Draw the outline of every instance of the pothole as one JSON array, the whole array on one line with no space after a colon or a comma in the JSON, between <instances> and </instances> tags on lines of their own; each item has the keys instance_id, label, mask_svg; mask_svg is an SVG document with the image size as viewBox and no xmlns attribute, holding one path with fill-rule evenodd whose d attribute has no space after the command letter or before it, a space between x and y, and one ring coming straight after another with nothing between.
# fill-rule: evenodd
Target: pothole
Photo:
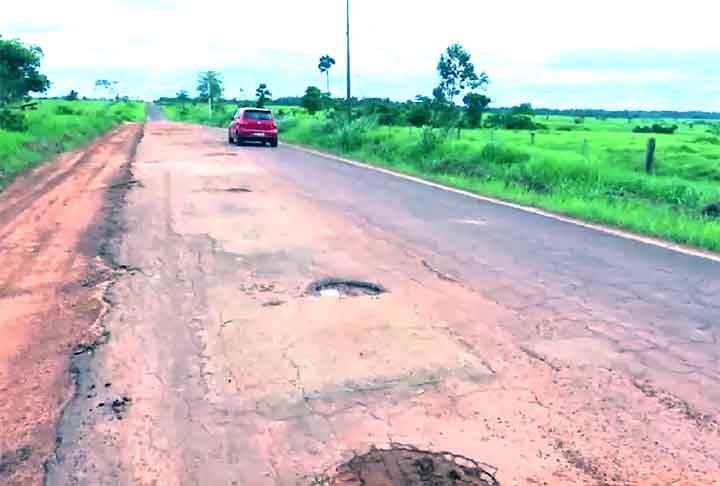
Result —
<instances>
[{"instance_id":1,"label":"pothole","mask_svg":"<svg viewBox=\"0 0 720 486\"><path fill-rule=\"evenodd\" d=\"M383 293L387 292L385 288L378 284L363 281L332 278L325 278L312 283L308 287L306 291L307 295L312 295L324 297L333 297L337 298L344 297L377 296Z\"/></svg>"},{"instance_id":2,"label":"pothole","mask_svg":"<svg viewBox=\"0 0 720 486\"><path fill-rule=\"evenodd\" d=\"M432 452L420 450L409 446L395 445L388 449L371 449L367 454L356 456L346 463L338 467L336 476L327 480L327 486L450 486L499 486L494 468L466 457L446 452Z\"/></svg>"}]
</instances>

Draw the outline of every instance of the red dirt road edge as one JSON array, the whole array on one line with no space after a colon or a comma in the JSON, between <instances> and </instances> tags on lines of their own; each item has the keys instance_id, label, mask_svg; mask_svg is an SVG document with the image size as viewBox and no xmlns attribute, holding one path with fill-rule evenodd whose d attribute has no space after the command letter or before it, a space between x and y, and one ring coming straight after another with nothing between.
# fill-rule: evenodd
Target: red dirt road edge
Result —
<instances>
[{"instance_id":1,"label":"red dirt road edge","mask_svg":"<svg viewBox=\"0 0 720 486\"><path fill-rule=\"evenodd\" d=\"M107 290L123 271L113 263L111 247L118 231L122 229L120 214L126 191L132 184L131 166L136 149L144 133L144 124L124 124L80 150L62 155L50 162L17 178L0 196L0 327L3 337L0 347L0 482L6 485L42 485L45 464L60 440L56 435L56 428L63 410L75 394L71 357L93 351L107 336L103 331L101 322L108 308L104 297Z\"/></svg>"}]
</instances>

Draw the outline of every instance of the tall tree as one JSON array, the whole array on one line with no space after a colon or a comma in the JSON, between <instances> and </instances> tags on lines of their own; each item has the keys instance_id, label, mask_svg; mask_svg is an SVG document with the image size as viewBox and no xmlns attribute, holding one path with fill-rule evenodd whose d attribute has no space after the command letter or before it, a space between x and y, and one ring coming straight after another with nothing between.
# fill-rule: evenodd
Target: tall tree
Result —
<instances>
[{"instance_id":1,"label":"tall tree","mask_svg":"<svg viewBox=\"0 0 720 486\"><path fill-rule=\"evenodd\" d=\"M470 92L464 96L463 101L466 107L466 119L470 128L482 127L482 118L483 114L490 102L490 98L482 94Z\"/></svg>"},{"instance_id":2,"label":"tall tree","mask_svg":"<svg viewBox=\"0 0 720 486\"><path fill-rule=\"evenodd\" d=\"M448 47L441 56L437 66L437 70L440 77L440 82L439 86L449 103L454 105L457 97L469 90L482 88L489 83L489 78L485 72L477 73L474 65L471 60L471 56L461 45L456 43Z\"/></svg>"},{"instance_id":3,"label":"tall tree","mask_svg":"<svg viewBox=\"0 0 720 486\"><path fill-rule=\"evenodd\" d=\"M209 116L212 117L213 105L217 104L218 101L222 99L223 93L223 83L222 76L216 71L209 70L204 72L199 73L198 77L197 86L198 97L200 100L208 103Z\"/></svg>"},{"instance_id":4,"label":"tall tree","mask_svg":"<svg viewBox=\"0 0 720 486\"><path fill-rule=\"evenodd\" d=\"M31 93L41 93L46 91L50 84L46 76L39 71L43 53L38 46L28 46L17 40L5 40L0 37L0 109L13 103L23 101Z\"/></svg>"},{"instance_id":5,"label":"tall tree","mask_svg":"<svg viewBox=\"0 0 720 486\"><path fill-rule=\"evenodd\" d=\"M261 83L256 90L256 95L258 99L256 105L259 108L264 108L267 102L271 100L272 94L268 87L265 83Z\"/></svg>"},{"instance_id":6,"label":"tall tree","mask_svg":"<svg viewBox=\"0 0 720 486\"><path fill-rule=\"evenodd\" d=\"M325 74L326 78L327 93L330 94L330 90L329 73L330 69L336 64L336 60L329 55L324 55L320 58L318 68L321 74Z\"/></svg>"},{"instance_id":7,"label":"tall tree","mask_svg":"<svg viewBox=\"0 0 720 486\"><path fill-rule=\"evenodd\" d=\"M456 113L456 99L470 90L483 88L490 82L486 72L477 73L470 54L459 44L455 43L448 47L441 56L437 66L437 70L440 78L440 83L437 89L444 97L448 106L446 111L450 115L445 122L450 124L450 119L455 118L458 130L458 137L460 133L460 118ZM440 98L436 93L435 97Z\"/></svg>"}]
</instances>

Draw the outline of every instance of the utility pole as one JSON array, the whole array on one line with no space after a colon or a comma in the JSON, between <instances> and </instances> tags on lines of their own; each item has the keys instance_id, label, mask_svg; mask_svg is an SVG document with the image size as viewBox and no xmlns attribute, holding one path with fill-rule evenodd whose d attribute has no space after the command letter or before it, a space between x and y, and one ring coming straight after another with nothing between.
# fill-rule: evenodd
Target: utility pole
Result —
<instances>
[{"instance_id":1,"label":"utility pole","mask_svg":"<svg viewBox=\"0 0 720 486\"><path fill-rule=\"evenodd\" d=\"M346 81L347 91L346 99L348 112L348 120L350 121L352 117L351 94L351 78L350 55L350 4L349 0L346 0L346 25L347 27L346 32L347 62L347 77Z\"/></svg>"}]
</instances>

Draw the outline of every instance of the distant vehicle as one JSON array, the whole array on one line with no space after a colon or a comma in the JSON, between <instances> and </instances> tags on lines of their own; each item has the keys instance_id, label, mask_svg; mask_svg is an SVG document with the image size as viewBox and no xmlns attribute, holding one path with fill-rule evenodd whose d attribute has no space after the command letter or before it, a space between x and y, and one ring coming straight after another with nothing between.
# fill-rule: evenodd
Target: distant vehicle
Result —
<instances>
[{"instance_id":1,"label":"distant vehicle","mask_svg":"<svg viewBox=\"0 0 720 486\"><path fill-rule=\"evenodd\" d=\"M240 144L251 141L270 145L272 147L277 147L278 143L278 130L272 112L266 109L252 108L241 108L236 112L228 129L228 143Z\"/></svg>"}]
</instances>

